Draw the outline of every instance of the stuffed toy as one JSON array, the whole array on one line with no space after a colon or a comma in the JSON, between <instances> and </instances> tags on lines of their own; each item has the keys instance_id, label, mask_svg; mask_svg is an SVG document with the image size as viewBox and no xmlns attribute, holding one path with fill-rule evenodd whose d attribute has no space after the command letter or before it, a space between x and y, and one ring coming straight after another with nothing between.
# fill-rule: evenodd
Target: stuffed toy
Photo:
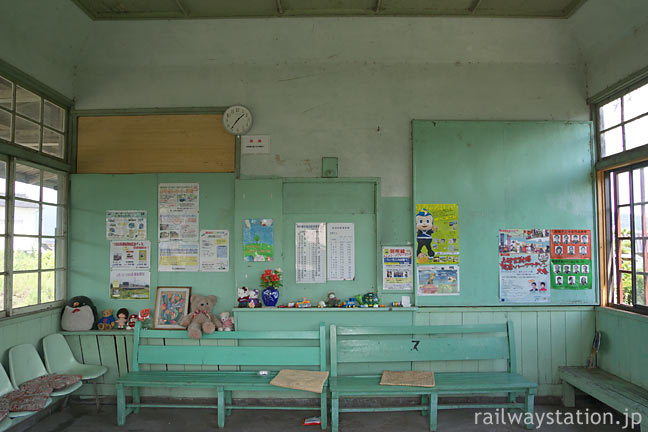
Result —
<instances>
[{"instance_id":1,"label":"stuffed toy","mask_svg":"<svg viewBox=\"0 0 648 432\"><path fill-rule=\"evenodd\" d=\"M219 319L221 326L218 330L221 331L233 331L234 329L233 317L230 317L230 313L225 311L226 312L221 312L219 316Z\"/></svg>"},{"instance_id":2,"label":"stuffed toy","mask_svg":"<svg viewBox=\"0 0 648 432\"><path fill-rule=\"evenodd\" d=\"M126 330L134 330L136 323L138 320L138 315L136 314L131 314L128 318L128 320Z\"/></svg>"},{"instance_id":3,"label":"stuffed toy","mask_svg":"<svg viewBox=\"0 0 648 432\"><path fill-rule=\"evenodd\" d=\"M180 322L180 325L187 328L188 336L193 339L201 339L202 333L209 334L213 333L215 329L221 327L221 322L212 316L212 310L216 303L217 297L212 295L208 296L193 294L190 299L191 313L183 318Z\"/></svg>"},{"instance_id":4,"label":"stuffed toy","mask_svg":"<svg viewBox=\"0 0 648 432\"><path fill-rule=\"evenodd\" d=\"M250 297L250 293L247 287L243 286L244 287L238 288L238 307L241 308L245 308L249 306ZM257 295L257 299L258 301L258 297Z\"/></svg>"},{"instance_id":5,"label":"stuffed toy","mask_svg":"<svg viewBox=\"0 0 648 432\"><path fill-rule=\"evenodd\" d=\"M110 330L114 327L115 323L115 319L113 315L113 310L111 309L107 309L102 312L103 317L98 321L97 328L100 330Z\"/></svg>"},{"instance_id":6,"label":"stuffed toy","mask_svg":"<svg viewBox=\"0 0 648 432\"><path fill-rule=\"evenodd\" d=\"M326 307L337 307L340 302L339 298L337 298L334 292L329 292L325 301L325 302Z\"/></svg>"},{"instance_id":7,"label":"stuffed toy","mask_svg":"<svg viewBox=\"0 0 648 432\"><path fill-rule=\"evenodd\" d=\"M126 308L122 308L118 310L116 323L117 329L126 329L126 328L128 321L129 313L127 309Z\"/></svg>"},{"instance_id":8,"label":"stuffed toy","mask_svg":"<svg viewBox=\"0 0 648 432\"><path fill-rule=\"evenodd\" d=\"M61 328L65 331L82 331L91 330L97 321L97 311L91 299L84 296L77 296L70 299L65 307L64 307L61 318Z\"/></svg>"}]
</instances>

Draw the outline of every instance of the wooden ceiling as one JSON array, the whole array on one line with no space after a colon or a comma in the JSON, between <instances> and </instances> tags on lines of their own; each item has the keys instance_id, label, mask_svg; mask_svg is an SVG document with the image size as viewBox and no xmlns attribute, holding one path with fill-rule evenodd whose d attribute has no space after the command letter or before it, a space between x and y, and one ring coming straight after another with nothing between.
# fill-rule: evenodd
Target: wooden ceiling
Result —
<instances>
[{"instance_id":1,"label":"wooden ceiling","mask_svg":"<svg viewBox=\"0 0 648 432\"><path fill-rule=\"evenodd\" d=\"M94 20L186 19L201 18L257 18L280 17L330 17L353 16L410 16L439 17L446 16L469 17L540 18L568 18L587 0L71 0Z\"/></svg>"}]
</instances>

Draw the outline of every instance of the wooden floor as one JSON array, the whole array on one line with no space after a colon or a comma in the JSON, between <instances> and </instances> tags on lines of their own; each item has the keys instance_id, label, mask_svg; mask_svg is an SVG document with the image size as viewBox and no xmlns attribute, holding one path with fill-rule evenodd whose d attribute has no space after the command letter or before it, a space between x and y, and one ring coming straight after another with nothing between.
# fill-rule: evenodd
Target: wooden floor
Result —
<instances>
[{"instance_id":1,"label":"wooden floor","mask_svg":"<svg viewBox=\"0 0 648 432\"><path fill-rule=\"evenodd\" d=\"M217 431L217 420L215 410L186 409L143 409L139 415L129 415L126 425L122 428L116 427L116 409L114 405L103 405L98 415L93 405L77 403L72 403L62 411L58 411L29 428L29 432L88 432L119 431L123 432L150 431L161 432L170 431ZM241 410L233 413L228 419L224 431L265 432L269 431L306 432L320 432L319 426L302 426L302 420L311 413L292 411L247 411ZM345 413L340 424L340 432L357 432L361 431L380 432L427 432L427 418L413 412L402 413ZM444 410L439 413L439 432L524 431L519 425L503 425L475 424L475 410ZM596 430L598 432L613 432L628 431L632 429L623 429L624 417L614 413L614 420L617 424L603 426L583 425L543 425L538 431L583 432ZM590 399L578 399L577 408L566 408L556 405L539 405L536 410L539 415L559 412L563 415L571 412L576 417L576 409L591 414L595 412L602 413L611 411L607 407Z\"/></svg>"}]
</instances>

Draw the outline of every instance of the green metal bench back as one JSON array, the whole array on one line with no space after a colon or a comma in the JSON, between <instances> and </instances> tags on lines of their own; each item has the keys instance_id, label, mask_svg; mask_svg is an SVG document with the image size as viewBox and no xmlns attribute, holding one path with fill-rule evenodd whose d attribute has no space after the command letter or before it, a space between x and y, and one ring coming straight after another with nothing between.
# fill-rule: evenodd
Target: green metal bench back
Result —
<instances>
[{"instance_id":1,"label":"green metal bench back","mask_svg":"<svg viewBox=\"0 0 648 432\"><path fill-rule=\"evenodd\" d=\"M203 335L203 340L256 341L264 342L270 340L282 341L280 346L260 346L204 345L200 343L196 345L152 345L142 344L142 339L180 339L189 340L186 331L160 330L142 329L139 321L134 329L133 352L133 370L138 372L140 364L170 364L248 366L318 366L321 371L326 370L326 336L324 323L320 323L318 331L247 331L215 332L210 335ZM303 341L313 341L312 346L304 346Z\"/></svg>"},{"instance_id":2,"label":"green metal bench back","mask_svg":"<svg viewBox=\"0 0 648 432\"><path fill-rule=\"evenodd\" d=\"M367 327L337 327L332 324L330 330L331 376L337 376L338 364L345 363L407 362L447 360L489 360L506 359L508 363L508 372L515 372L516 366L513 323L510 321L503 324L419 326Z\"/></svg>"}]
</instances>

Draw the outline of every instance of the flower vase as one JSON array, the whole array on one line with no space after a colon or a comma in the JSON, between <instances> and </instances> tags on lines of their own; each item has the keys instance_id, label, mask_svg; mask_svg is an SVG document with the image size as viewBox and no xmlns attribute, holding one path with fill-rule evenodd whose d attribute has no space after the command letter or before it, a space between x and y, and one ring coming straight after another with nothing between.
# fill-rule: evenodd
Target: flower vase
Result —
<instances>
[{"instance_id":1,"label":"flower vase","mask_svg":"<svg viewBox=\"0 0 648 432\"><path fill-rule=\"evenodd\" d=\"M262 298L263 302L266 307L275 307L278 301L279 293L277 289L273 287L266 287L262 292Z\"/></svg>"}]
</instances>

